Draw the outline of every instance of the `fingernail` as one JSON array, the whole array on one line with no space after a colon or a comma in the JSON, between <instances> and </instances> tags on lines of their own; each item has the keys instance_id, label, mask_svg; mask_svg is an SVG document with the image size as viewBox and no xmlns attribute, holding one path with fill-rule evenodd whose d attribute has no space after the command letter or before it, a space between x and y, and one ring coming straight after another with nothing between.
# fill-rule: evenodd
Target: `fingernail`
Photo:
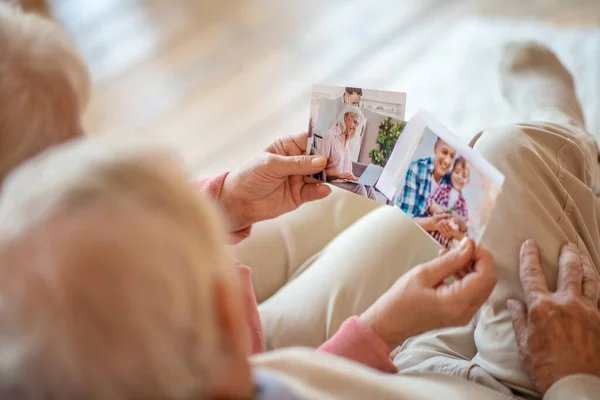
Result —
<instances>
[{"instance_id":1,"label":"fingernail","mask_svg":"<svg viewBox=\"0 0 600 400\"><path fill-rule=\"evenodd\" d=\"M461 251L464 251L468 249L469 239L466 235L460 242L460 247Z\"/></svg>"},{"instance_id":2,"label":"fingernail","mask_svg":"<svg viewBox=\"0 0 600 400\"><path fill-rule=\"evenodd\" d=\"M323 156L317 156L312 158L311 163L314 167L323 167L326 165L327 161L327 159Z\"/></svg>"},{"instance_id":3,"label":"fingernail","mask_svg":"<svg viewBox=\"0 0 600 400\"><path fill-rule=\"evenodd\" d=\"M522 256L527 249L535 248L536 245L534 241L530 239L528 239L522 244L520 252L521 256Z\"/></svg>"}]
</instances>

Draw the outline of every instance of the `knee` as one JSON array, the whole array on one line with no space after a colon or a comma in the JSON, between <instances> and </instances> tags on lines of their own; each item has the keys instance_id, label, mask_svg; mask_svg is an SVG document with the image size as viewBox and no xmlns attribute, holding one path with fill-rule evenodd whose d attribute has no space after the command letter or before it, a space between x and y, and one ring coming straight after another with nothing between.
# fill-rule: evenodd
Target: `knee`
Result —
<instances>
[{"instance_id":1,"label":"knee","mask_svg":"<svg viewBox=\"0 0 600 400\"><path fill-rule=\"evenodd\" d=\"M503 167L507 165L515 166L521 163L525 160L532 160L532 156L536 154L536 148L535 144L524 129L517 125L496 127L483 131L474 141L474 149L478 151L487 160L502 171Z\"/></svg>"},{"instance_id":2,"label":"knee","mask_svg":"<svg viewBox=\"0 0 600 400\"><path fill-rule=\"evenodd\" d=\"M559 168L577 177L588 185L591 180L591 166L593 161L581 137L576 134L561 127L545 124L515 124L487 129L474 140L474 148L503 173L506 174L512 171L521 174L526 170L535 170L541 176L558 174Z\"/></svg>"},{"instance_id":3,"label":"knee","mask_svg":"<svg viewBox=\"0 0 600 400\"><path fill-rule=\"evenodd\" d=\"M483 132L474 142L474 148L501 171L509 165L511 169L520 168L535 169L539 167L546 168L554 165L561 161L556 157L566 151L572 153L569 158L580 160L582 165L584 160L583 152L575 138L567 132L555 129L545 124L514 124L505 126L494 127Z\"/></svg>"},{"instance_id":4,"label":"knee","mask_svg":"<svg viewBox=\"0 0 600 400\"><path fill-rule=\"evenodd\" d=\"M365 187L366 192L369 198L373 200L377 200L376 194L374 189L371 187Z\"/></svg>"},{"instance_id":5,"label":"knee","mask_svg":"<svg viewBox=\"0 0 600 400\"><path fill-rule=\"evenodd\" d=\"M360 195L361 196L365 197L369 197L368 194L367 190L366 190L365 186L361 185L356 185L356 188L355 193Z\"/></svg>"}]
</instances>

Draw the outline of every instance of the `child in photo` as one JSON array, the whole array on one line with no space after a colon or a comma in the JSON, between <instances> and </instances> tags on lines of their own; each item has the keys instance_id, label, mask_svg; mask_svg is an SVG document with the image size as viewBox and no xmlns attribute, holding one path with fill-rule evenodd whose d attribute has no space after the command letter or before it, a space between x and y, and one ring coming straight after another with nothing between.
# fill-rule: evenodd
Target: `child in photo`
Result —
<instances>
[{"instance_id":1,"label":"child in photo","mask_svg":"<svg viewBox=\"0 0 600 400\"><path fill-rule=\"evenodd\" d=\"M442 245L449 250L453 241L462 239L466 234L469 215L467 202L462 192L465 187L469 182L470 178L470 165L465 158L460 156L455 160L453 168L450 174L451 183L441 183L428 199L427 206L427 211L429 215L443 214L447 213L453 216L447 220L449 231L454 234L450 237L446 237L439 231L432 232L432 236Z\"/></svg>"}]
</instances>

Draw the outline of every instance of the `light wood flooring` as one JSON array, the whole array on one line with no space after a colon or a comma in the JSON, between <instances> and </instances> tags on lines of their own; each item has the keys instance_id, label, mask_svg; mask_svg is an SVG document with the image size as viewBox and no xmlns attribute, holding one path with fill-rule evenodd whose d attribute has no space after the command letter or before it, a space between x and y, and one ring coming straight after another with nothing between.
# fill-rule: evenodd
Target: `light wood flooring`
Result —
<instances>
[{"instance_id":1,"label":"light wood flooring","mask_svg":"<svg viewBox=\"0 0 600 400\"><path fill-rule=\"evenodd\" d=\"M139 136L164 143L178 151L193 174L211 174L234 166L264 146L276 135L305 129L308 116L310 84L315 83L344 84L395 90L402 87L388 87L389 77L399 73L426 49L428 42L440 37L458 20L467 15L478 14L518 20L539 20L558 25L600 26L600 0L594 0L375 0L47 0L22 0L23 6L46 14L60 21L72 35L90 67L95 84L92 100L85 117L86 130L97 134Z\"/></svg>"}]
</instances>

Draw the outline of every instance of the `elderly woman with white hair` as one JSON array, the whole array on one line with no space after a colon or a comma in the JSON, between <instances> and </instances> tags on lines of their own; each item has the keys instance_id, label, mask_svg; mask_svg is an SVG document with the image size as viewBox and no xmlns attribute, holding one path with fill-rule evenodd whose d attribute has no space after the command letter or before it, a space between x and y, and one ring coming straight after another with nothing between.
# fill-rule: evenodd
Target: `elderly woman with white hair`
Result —
<instances>
[{"instance_id":1,"label":"elderly woman with white hair","mask_svg":"<svg viewBox=\"0 0 600 400\"><path fill-rule=\"evenodd\" d=\"M361 130L364 125L365 119L359 107L346 106L340 114L332 128L324 135L319 148L319 154L325 156L328 161L325 171L327 181L336 186L362 196L375 200L376 198L373 188L365 186L361 184L355 183L358 179L353 173L352 162L352 140L357 133Z\"/></svg>"}]
</instances>

